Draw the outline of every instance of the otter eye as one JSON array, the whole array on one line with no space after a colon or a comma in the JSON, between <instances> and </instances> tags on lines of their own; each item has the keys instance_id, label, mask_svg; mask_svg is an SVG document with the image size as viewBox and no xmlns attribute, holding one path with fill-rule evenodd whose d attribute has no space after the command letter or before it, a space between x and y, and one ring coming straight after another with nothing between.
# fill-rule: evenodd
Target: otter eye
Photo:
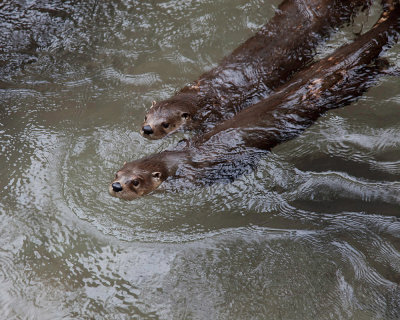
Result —
<instances>
[{"instance_id":1,"label":"otter eye","mask_svg":"<svg viewBox=\"0 0 400 320\"><path fill-rule=\"evenodd\" d=\"M189 114L188 113L184 113L180 116L185 119L189 118Z\"/></svg>"},{"instance_id":2,"label":"otter eye","mask_svg":"<svg viewBox=\"0 0 400 320\"><path fill-rule=\"evenodd\" d=\"M162 125L164 128L168 128L169 127L169 123L163 122Z\"/></svg>"},{"instance_id":3,"label":"otter eye","mask_svg":"<svg viewBox=\"0 0 400 320\"><path fill-rule=\"evenodd\" d=\"M139 180L138 179L134 179L132 182L132 183L134 186L138 186L139 184Z\"/></svg>"}]
</instances>

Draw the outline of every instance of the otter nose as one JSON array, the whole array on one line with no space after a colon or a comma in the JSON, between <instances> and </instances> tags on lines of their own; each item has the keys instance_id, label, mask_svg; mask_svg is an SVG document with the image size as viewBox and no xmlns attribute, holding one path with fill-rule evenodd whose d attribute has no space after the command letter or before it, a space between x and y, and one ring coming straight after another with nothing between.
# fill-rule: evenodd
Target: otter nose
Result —
<instances>
[{"instance_id":1,"label":"otter nose","mask_svg":"<svg viewBox=\"0 0 400 320\"><path fill-rule=\"evenodd\" d=\"M145 135L146 134L148 135L153 133L153 131L150 125L145 125L145 127L144 125L142 129Z\"/></svg>"},{"instance_id":2,"label":"otter nose","mask_svg":"<svg viewBox=\"0 0 400 320\"><path fill-rule=\"evenodd\" d=\"M123 188L122 187L120 183L118 182L116 182L112 184L112 187L113 191L118 192L122 191Z\"/></svg>"}]
</instances>

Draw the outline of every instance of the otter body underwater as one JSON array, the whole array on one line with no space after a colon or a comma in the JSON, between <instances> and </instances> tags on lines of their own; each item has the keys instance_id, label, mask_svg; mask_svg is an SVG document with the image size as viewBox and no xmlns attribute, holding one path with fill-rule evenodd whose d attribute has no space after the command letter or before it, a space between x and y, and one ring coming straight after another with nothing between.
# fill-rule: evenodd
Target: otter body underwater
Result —
<instances>
[{"instance_id":1,"label":"otter body underwater","mask_svg":"<svg viewBox=\"0 0 400 320\"><path fill-rule=\"evenodd\" d=\"M265 97L274 89L286 82L292 74L310 63L315 53L316 46L334 30L350 20L361 7L367 7L371 2L367 0L284 0L280 5L274 17L252 37L245 42L222 60L218 66L200 76L194 83L183 88L174 96L166 100L155 103L146 115L141 131L142 135L150 139L158 139L180 129L195 129L201 132L208 130L224 120L229 119L244 108Z\"/></svg>"},{"instance_id":2,"label":"otter body underwater","mask_svg":"<svg viewBox=\"0 0 400 320\"><path fill-rule=\"evenodd\" d=\"M381 73L381 65L376 61L385 46L389 45L400 30L400 4L390 6L372 28L352 43L341 47L332 54L299 73L288 83L280 88L276 93L241 112L233 118L222 123L209 132L190 140L183 147L181 143L174 149L161 152L126 164L118 171L114 180L109 187L110 194L121 199L131 200L153 191L164 181L169 178L192 180L202 180L203 173L212 174L204 179L209 182L216 181L222 176L234 178L243 171L247 158L250 162L254 155L268 151L278 144L297 136L312 124L321 115L328 110L346 105L353 101L376 82L376 76ZM226 166L219 170L221 164Z\"/></svg>"}]
</instances>

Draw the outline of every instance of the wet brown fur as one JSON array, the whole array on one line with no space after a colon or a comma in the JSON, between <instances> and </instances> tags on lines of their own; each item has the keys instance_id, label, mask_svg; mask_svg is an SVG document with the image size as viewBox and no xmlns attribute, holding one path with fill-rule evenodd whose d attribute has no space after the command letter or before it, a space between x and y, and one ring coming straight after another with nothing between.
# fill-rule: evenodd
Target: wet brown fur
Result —
<instances>
[{"instance_id":1,"label":"wet brown fur","mask_svg":"<svg viewBox=\"0 0 400 320\"><path fill-rule=\"evenodd\" d=\"M370 4L370 0L284 0L279 7L274 17L252 37L245 42L222 60L218 66L200 76L198 80L182 89L174 96L166 100L156 103L147 113L141 132L145 137L152 139L159 139L180 129L196 129L203 132L210 129L222 121L232 117L244 108L265 97L274 89L289 79L294 72L302 68L312 60L316 47L331 31L344 23L349 21L359 8ZM153 133L145 134L143 130L144 126L150 126Z\"/></svg>"},{"instance_id":2,"label":"wet brown fur","mask_svg":"<svg viewBox=\"0 0 400 320\"><path fill-rule=\"evenodd\" d=\"M269 150L278 144L296 136L306 129L322 114L330 109L343 106L353 101L374 83L373 81L381 66L372 64L379 56L385 46L393 41L400 29L400 6L397 2L396 6L388 6L374 27L352 43L342 47L326 58L314 64L294 77L290 82L280 88L276 93L239 113L233 118L222 123L209 132L171 150L152 155L146 158L125 164L121 170L122 175L116 181L121 181L144 173L148 176L155 172L160 172L160 180L156 183L149 183L143 184L143 189L132 198L129 190L122 196L111 193L112 195L129 200L141 195L147 194L156 188L169 177L176 177L178 171L186 178L186 173L194 172L198 168L202 171L216 164L229 162L235 165L236 159L247 152L255 150Z\"/></svg>"}]
</instances>

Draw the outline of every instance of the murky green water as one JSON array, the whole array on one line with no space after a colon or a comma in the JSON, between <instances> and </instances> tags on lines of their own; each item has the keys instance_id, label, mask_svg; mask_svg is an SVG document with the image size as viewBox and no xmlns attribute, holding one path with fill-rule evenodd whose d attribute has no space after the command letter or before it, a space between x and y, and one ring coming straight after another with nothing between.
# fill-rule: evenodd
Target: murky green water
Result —
<instances>
[{"instance_id":1,"label":"murky green water","mask_svg":"<svg viewBox=\"0 0 400 320\"><path fill-rule=\"evenodd\" d=\"M0 129L1 135L0 200L0 319L400 319L400 79L387 76L355 104L328 113L299 138L278 147L251 172L231 184L221 184L199 189L159 192L133 202L123 202L108 195L106 186L122 163L166 148L179 140L179 136L159 141L144 140L138 132L145 113L152 101L166 98L210 67L252 34L272 16L279 1L208 0L196 1L102 1L0 1ZM357 19L354 27L343 29L319 52L321 56L353 38L353 33L374 23L380 12L378 4L368 14ZM400 66L400 46L395 46L386 55Z\"/></svg>"}]
</instances>

